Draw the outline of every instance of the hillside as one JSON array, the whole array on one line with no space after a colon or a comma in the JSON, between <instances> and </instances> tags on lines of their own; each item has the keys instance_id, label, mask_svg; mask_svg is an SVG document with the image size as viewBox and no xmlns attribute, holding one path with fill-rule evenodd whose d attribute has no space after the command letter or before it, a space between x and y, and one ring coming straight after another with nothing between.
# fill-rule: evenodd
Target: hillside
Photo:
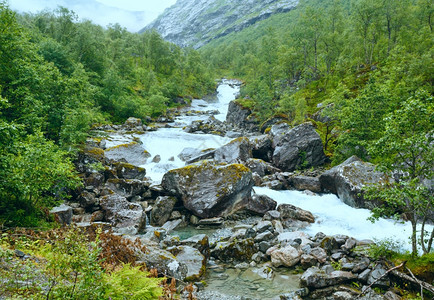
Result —
<instances>
[{"instance_id":1,"label":"hillside","mask_svg":"<svg viewBox=\"0 0 434 300\"><path fill-rule=\"evenodd\" d=\"M212 0L179 0L176 4L169 8L156 20L141 30L140 32L154 29L161 34L163 38L180 46L191 46L194 48L199 48L211 41L227 35L233 32L238 32L276 14L290 11L298 4L297 0L286 1L280 0L253 0L245 1L237 0L233 1L223 0L216 1Z\"/></svg>"}]
</instances>

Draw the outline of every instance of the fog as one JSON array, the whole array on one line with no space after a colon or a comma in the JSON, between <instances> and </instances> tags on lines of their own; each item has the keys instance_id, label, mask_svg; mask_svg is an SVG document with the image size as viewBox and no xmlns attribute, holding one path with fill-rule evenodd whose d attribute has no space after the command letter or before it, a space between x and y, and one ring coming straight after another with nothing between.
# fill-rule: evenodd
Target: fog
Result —
<instances>
[{"instance_id":1,"label":"fog","mask_svg":"<svg viewBox=\"0 0 434 300\"><path fill-rule=\"evenodd\" d=\"M10 8L22 12L27 12L36 13L45 9L54 9L60 6L66 7L72 10L78 15L80 19L86 19L91 20L95 23L104 26L110 24L118 23L132 32L136 32L155 19L166 8L174 4L177 0L121 0L32 0L9 0Z\"/></svg>"}]
</instances>

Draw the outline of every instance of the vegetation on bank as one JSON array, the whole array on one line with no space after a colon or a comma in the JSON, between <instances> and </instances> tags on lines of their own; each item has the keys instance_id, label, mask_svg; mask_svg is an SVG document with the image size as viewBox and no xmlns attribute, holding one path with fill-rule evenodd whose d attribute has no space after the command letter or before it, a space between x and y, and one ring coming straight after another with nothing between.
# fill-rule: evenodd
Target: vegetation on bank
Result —
<instances>
[{"instance_id":1,"label":"vegetation on bank","mask_svg":"<svg viewBox=\"0 0 434 300\"><path fill-rule=\"evenodd\" d=\"M0 226L37 226L47 220L48 210L68 196L68 192L80 183L71 161L77 148L86 138L92 123L121 122L132 116L146 120L164 113L168 107L177 105L179 98L199 97L215 89L215 82L196 51L189 49L182 49L165 41L155 32L140 34L130 33L116 23L105 29L88 21L79 22L73 11L61 7L54 11L46 11L33 15L17 15L9 9L5 1L0 2Z\"/></svg>"},{"instance_id":2,"label":"vegetation on bank","mask_svg":"<svg viewBox=\"0 0 434 300\"><path fill-rule=\"evenodd\" d=\"M257 118L264 122L276 116L287 116L288 122L295 125L307 121L312 121L323 140L325 151L335 166L353 155L378 164L382 170L395 175L390 185L371 187L366 196L383 200L384 206L375 210L373 219L382 216L392 216L403 217L411 222L413 227L412 248L415 256L417 242L422 245L424 254L432 251L434 232L417 232L416 223L432 223L434 202L433 189L429 182L433 177L433 153L434 123L433 83L434 74L433 2L428 0L381 1L369 0L302 0L296 9L288 13L275 15L247 29L212 42L200 50L203 57L221 73L241 78L245 83L238 102L252 109Z\"/></svg>"}]
</instances>

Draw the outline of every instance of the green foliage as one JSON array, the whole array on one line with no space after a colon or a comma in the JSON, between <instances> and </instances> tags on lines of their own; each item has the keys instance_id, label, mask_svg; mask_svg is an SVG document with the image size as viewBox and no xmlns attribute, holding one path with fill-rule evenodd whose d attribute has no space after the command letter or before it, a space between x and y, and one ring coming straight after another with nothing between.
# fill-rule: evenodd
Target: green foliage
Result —
<instances>
[{"instance_id":1,"label":"green foliage","mask_svg":"<svg viewBox=\"0 0 434 300\"><path fill-rule=\"evenodd\" d=\"M105 297L115 300L132 299L140 299L147 300L156 299L162 295L162 290L159 286L161 279L155 278L150 278L146 277L148 274L140 270L140 267L133 267L126 263L121 269L110 274L106 274L106 281L110 283L105 293Z\"/></svg>"},{"instance_id":2,"label":"green foliage","mask_svg":"<svg viewBox=\"0 0 434 300\"><path fill-rule=\"evenodd\" d=\"M72 228L47 231L36 235L30 231L23 235L18 232L13 234L3 234L0 240L0 258L2 265L0 269L0 296L9 298L44 299L156 299L162 295L162 289L159 285L165 278L147 278L149 274L138 267L133 267L128 264L123 265L115 270L107 270L103 268L104 262L100 258L101 250L101 243L98 232L94 241L89 241L87 236L80 229L72 227ZM28 254L27 258L16 258L14 248Z\"/></svg>"},{"instance_id":3,"label":"green foliage","mask_svg":"<svg viewBox=\"0 0 434 300\"><path fill-rule=\"evenodd\" d=\"M402 252L402 245L396 241L392 239L386 239L382 240L375 240L375 243L370 245L369 248L368 255L372 258L376 260L381 259L390 259Z\"/></svg>"}]
</instances>

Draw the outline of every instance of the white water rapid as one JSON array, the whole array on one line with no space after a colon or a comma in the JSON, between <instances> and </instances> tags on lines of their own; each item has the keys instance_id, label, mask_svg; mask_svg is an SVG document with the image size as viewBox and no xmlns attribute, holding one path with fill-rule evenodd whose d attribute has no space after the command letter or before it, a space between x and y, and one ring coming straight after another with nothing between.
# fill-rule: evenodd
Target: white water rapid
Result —
<instances>
[{"instance_id":1,"label":"white water rapid","mask_svg":"<svg viewBox=\"0 0 434 300\"><path fill-rule=\"evenodd\" d=\"M374 223L367 220L370 215L369 210L353 208L345 204L333 194L313 196L296 191L276 191L262 187L254 187L256 193L268 195L279 203L289 203L312 212L316 218L316 222L305 229L307 233L314 235L318 232L322 232L328 235L342 234L361 239L392 239L403 245L404 250L410 250L410 244L411 226L409 222L399 223L392 220L382 219ZM181 161L178 156L184 148L188 147L201 149L214 148L224 145L232 139L209 134L194 134L184 132L182 128L196 120L206 120L210 114L200 114L191 116L183 115L179 117L171 124L172 128L161 128L154 132L148 132L140 138L144 147L152 156L160 155L162 160L158 163L150 162L142 166L147 169L147 175L154 181L158 183L167 171L184 166L185 162ZM229 102L234 99L239 90L239 85L229 80L225 80L219 85L217 98L213 100L193 100L189 111L204 111L218 110L220 113L214 116L221 121L225 120ZM431 230L433 226L428 226L427 230Z\"/></svg>"}]
</instances>

